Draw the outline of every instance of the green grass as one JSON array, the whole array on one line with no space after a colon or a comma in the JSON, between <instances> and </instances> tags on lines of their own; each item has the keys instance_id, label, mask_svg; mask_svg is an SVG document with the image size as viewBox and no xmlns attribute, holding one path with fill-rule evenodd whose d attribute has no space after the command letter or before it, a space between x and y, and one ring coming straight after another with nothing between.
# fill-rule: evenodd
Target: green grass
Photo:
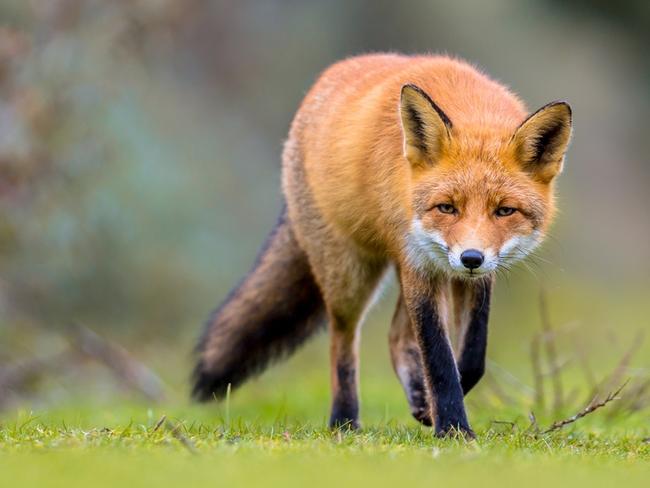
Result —
<instances>
[{"instance_id":1,"label":"green grass","mask_svg":"<svg viewBox=\"0 0 650 488\"><path fill-rule=\"evenodd\" d=\"M546 486L550 483L587 483L591 486L608 486L617 481L630 486L646 486L650 475L650 444L643 437L649 431L640 418L621 419L609 428L592 419L561 432L540 436L529 431L524 421L519 425L491 424L487 416L474 419L478 435L476 442L457 439L440 440L412 422L371 420L359 433L331 432L318 421L296 423L261 414L254 419L237 416L227 421L225 408L169 407L165 412L170 422L155 428L164 409L153 411L144 406L131 405L112 409L64 410L37 416L23 412L4 419L0 431L0 471L3 480L12 480L12 486L34 485L61 486L117 486L121 485L194 486L200 483L224 486L333 486L402 486L406 483L445 483L457 487L479 482L482 486L505 485Z\"/></svg>"}]
</instances>

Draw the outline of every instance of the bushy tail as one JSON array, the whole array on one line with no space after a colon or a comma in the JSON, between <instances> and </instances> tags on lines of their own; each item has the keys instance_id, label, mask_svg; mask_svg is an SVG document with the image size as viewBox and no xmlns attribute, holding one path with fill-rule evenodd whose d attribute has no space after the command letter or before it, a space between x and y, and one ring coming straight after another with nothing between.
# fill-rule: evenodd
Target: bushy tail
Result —
<instances>
[{"instance_id":1,"label":"bushy tail","mask_svg":"<svg viewBox=\"0 0 650 488\"><path fill-rule=\"evenodd\" d=\"M323 323L324 307L322 296L312 274L306 255L298 245L291 229L284 209L275 228L260 252L253 268L241 283L211 316L197 347L198 359L193 378L193 397L202 401L225 396L229 383L234 389L251 376L262 372L269 362L289 355L298 346L317 331Z\"/></svg>"}]
</instances>

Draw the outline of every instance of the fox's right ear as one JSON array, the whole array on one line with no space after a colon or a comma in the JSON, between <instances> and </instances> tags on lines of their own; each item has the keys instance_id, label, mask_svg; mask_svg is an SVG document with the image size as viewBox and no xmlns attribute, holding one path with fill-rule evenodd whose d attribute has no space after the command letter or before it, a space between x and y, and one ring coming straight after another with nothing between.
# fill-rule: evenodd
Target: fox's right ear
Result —
<instances>
[{"instance_id":1,"label":"fox's right ear","mask_svg":"<svg viewBox=\"0 0 650 488\"><path fill-rule=\"evenodd\" d=\"M452 124L448 117L422 89L412 84L402 86L400 102L400 114L402 123L404 155L414 167L425 167L437 161L445 148L450 143Z\"/></svg>"}]
</instances>

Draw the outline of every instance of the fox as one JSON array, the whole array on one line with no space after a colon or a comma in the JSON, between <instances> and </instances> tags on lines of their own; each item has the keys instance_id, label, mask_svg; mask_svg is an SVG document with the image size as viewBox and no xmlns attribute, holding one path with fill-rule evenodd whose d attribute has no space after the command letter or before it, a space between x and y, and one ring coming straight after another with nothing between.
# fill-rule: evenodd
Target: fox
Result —
<instances>
[{"instance_id":1,"label":"fox","mask_svg":"<svg viewBox=\"0 0 650 488\"><path fill-rule=\"evenodd\" d=\"M467 61L449 56L379 53L348 58L326 69L306 94L292 122L282 155L282 191L284 199L281 214L249 273L211 315L197 345L192 394L198 400L220 399L273 362L287 357L326 324L329 332L331 399L329 427L359 429L359 348L361 324L373 297L388 275L396 276L400 291L389 332L390 358L414 418L440 436L459 435L475 437L464 407L464 397L480 381L485 369L490 303L495 276L534 251L541 244L556 213L555 182L562 170L572 131L572 110L565 100L554 101L530 114L518 96Z\"/></svg>"}]
</instances>

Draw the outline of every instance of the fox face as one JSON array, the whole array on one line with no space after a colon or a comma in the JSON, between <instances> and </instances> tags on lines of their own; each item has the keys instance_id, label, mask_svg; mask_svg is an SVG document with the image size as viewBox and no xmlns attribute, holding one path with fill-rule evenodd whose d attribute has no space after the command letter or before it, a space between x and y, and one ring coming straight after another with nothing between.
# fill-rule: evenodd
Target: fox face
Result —
<instances>
[{"instance_id":1,"label":"fox face","mask_svg":"<svg viewBox=\"0 0 650 488\"><path fill-rule=\"evenodd\" d=\"M571 135L571 109L565 102L554 102L538 110L515 129L507 124L475 128L470 126L456 127L446 114L421 89L407 84L402 90L400 110L404 140L404 155L411 165L411 179L412 219L406 245L408 255L416 268L440 270L454 277L470 279L483 277L500 269L507 269L530 253L539 245L554 214L553 180L561 171L565 154Z\"/></svg>"}]
</instances>

